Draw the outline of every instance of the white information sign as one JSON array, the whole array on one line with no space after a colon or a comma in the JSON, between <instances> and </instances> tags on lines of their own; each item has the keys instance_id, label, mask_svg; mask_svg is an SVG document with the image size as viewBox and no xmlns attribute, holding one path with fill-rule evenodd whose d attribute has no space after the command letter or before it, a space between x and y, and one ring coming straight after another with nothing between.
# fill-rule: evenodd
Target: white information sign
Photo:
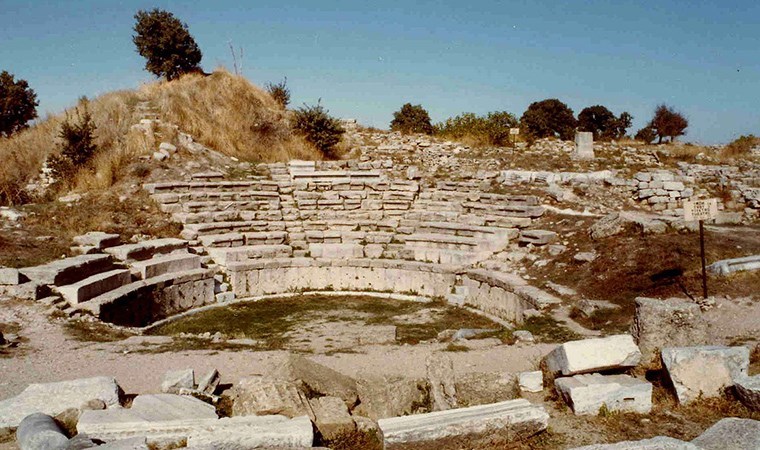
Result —
<instances>
[{"instance_id":1,"label":"white information sign","mask_svg":"<svg viewBox=\"0 0 760 450\"><path fill-rule=\"evenodd\" d=\"M718 213L718 208L717 199L706 199L702 200L684 201L684 221L696 221L713 219L717 217Z\"/></svg>"},{"instance_id":2,"label":"white information sign","mask_svg":"<svg viewBox=\"0 0 760 450\"><path fill-rule=\"evenodd\" d=\"M520 129L518 128L510 128L509 133L511 135L519 135L520 133Z\"/></svg>"}]
</instances>

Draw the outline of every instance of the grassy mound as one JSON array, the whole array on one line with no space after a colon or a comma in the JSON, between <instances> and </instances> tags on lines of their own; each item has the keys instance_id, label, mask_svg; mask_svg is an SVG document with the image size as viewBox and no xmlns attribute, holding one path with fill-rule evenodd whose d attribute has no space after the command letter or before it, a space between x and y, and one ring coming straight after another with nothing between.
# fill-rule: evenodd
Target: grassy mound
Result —
<instances>
[{"instance_id":1,"label":"grassy mound","mask_svg":"<svg viewBox=\"0 0 760 450\"><path fill-rule=\"evenodd\" d=\"M78 190L105 190L129 173L127 167L141 155L149 155L157 149L158 143L149 141L141 132L129 129L140 118L136 110L137 103L147 102L158 110L163 120L178 126L181 131L191 134L195 139L210 148L245 161L260 162L286 161L294 158L321 159L322 154L290 131L289 112L282 109L266 91L255 86L245 79L221 69L208 76L192 74L170 82L161 81L145 85L136 90L115 91L88 101L88 109L96 125L95 140L99 150L89 167L80 171L70 183L70 188ZM58 135L61 123L74 112L72 108L61 114L50 115L29 128L9 138L0 138L0 157L5 162L0 169L0 204L18 204L26 202L24 187L37 176L44 161L51 155L58 153ZM157 130L164 140L172 140L171 129Z\"/></svg>"}]
</instances>

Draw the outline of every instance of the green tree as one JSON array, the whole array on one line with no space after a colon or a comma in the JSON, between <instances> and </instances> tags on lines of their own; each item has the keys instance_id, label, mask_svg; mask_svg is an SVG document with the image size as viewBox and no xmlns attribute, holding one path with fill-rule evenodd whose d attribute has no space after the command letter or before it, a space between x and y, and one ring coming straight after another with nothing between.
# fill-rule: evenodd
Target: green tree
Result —
<instances>
[{"instance_id":1,"label":"green tree","mask_svg":"<svg viewBox=\"0 0 760 450\"><path fill-rule=\"evenodd\" d=\"M28 82L22 79L14 80L14 76L6 71L0 72L0 136L9 136L16 132L28 127L28 122L37 117L36 106L38 106L37 98L35 92L28 86Z\"/></svg>"},{"instance_id":2,"label":"green tree","mask_svg":"<svg viewBox=\"0 0 760 450\"><path fill-rule=\"evenodd\" d=\"M300 134L310 143L323 153L326 157L335 158L334 150L335 146L340 142L342 134L346 133L337 119L329 115L327 110L318 103L316 106L305 106L296 110L294 114L293 129Z\"/></svg>"},{"instance_id":3,"label":"green tree","mask_svg":"<svg viewBox=\"0 0 760 450\"><path fill-rule=\"evenodd\" d=\"M547 99L542 101L532 103L525 112L520 120L521 126L528 137L534 139L549 137L558 137L564 140L569 140L573 138L576 125L576 121L573 111L564 103L556 99Z\"/></svg>"},{"instance_id":4,"label":"green tree","mask_svg":"<svg viewBox=\"0 0 760 450\"><path fill-rule=\"evenodd\" d=\"M664 138L670 138L671 143L677 137L685 134L688 126L688 120L680 113L676 111L671 107L661 103L655 110L654 116L648 125L656 132L658 139L658 143L662 143Z\"/></svg>"},{"instance_id":5,"label":"green tree","mask_svg":"<svg viewBox=\"0 0 760 450\"><path fill-rule=\"evenodd\" d=\"M394 117L390 124L391 131L399 131L403 133L418 133L431 135L434 131L428 112L420 105L413 105L410 103L405 103L401 109L393 114Z\"/></svg>"},{"instance_id":6,"label":"green tree","mask_svg":"<svg viewBox=\"0 0 760 450\"><path fill-rule=\"evenodd\" d=\"M188 31L188 27L178 19L170 12L156 8L150 11L139 10L135 15L136 22L134 29L133 41L137 48L138 53L146 59L145 69L159 77L164 76L169 80L173 80L186 73L200 71L199 65L202 58L202 54L195 41Z\"/></svg>"},{"instance_id":7,"label":"green tree","mask_svg":"<svg viewBox=\"0 0 760 450\"><path fill-rule=\"evenodd\" d=\"M595 140L604 140L619 139L625 136L626 131L631 125L633 117L629 113L625 112L621 113L620 117L616 117L609 109L601 105L595 105L583 109L578 116L578 130L583 131L592 132Z\"/></svg>"}]
</instances>

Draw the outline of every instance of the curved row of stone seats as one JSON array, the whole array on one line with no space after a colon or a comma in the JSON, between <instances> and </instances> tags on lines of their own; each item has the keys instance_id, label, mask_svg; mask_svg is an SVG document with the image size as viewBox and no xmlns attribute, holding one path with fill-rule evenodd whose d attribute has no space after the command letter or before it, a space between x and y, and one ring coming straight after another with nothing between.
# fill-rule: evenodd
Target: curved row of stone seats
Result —
<instances>
[{"instance_id":1,"label":"curved row of stone seats","mask_svg":"<svg viewBox=\"0 0 760 450\"><path fill-rule=\"evenodd\" d=\"M145 326L153 322L187 310L215 302L213 270L203 268L179 272L172 272L127 284L95 297L86 302L74 305L66 311L69 315L88 314L96 317L103 321L124 326Z\"/></svg>"},{"instance_id":2,"label":"curved row of stone seats","mask_svg":"<svg viewBox=\"0 0 760 450\"><path fill-rule=\"evenodd\" d=\"M224 181L202 182L197 181L183 182L170 182L152 183L144 184L143 187L149 194L178 193L183 192L192 192L225 191L229 192L252 191L279 191L279 186L278 182L266 180L255 180L251 181Z\"/></svg>"},{"instance_id":3,"label":"curved row of stone seats","mask_svg":"<svg viewBox=\"0 0 760 450\"><path fill-rule=\"evenodd\" d=\"M280 231L285 230L286 224L282 221L277 221L271 222L260 220L254 220L252 221L240 221L218 222L191 224L185 224L183 230L180 234L182 238L189 240L194 240L199 238L199 236L219 234L223 234L233 232L261 232Z\"/></svg>"},{"instance_id":4,"label":"curved row of stone seats","mask_svg":"<svg viewBox=\"0 0 760 450\"><path fill-rule=\"evenodd\" d=\"M20 273L26 277L31 281L39 284L59 286L75 283L93 275L109 270L113 267L113 262L111 256L106 254L87 254L53 261L49 263L37 266L24 268L20 269Z\"/></svg>"},{"instance_id":5,"label":"curved row of stone seats","mask_svg":"<svg viewBox=\"0 0 760 450\"><path fill-rule=\"evenodd\" d=\"M293 256L294 252L292 246L286 245L246 245L237 247L207 248L206 250L208 254L216 264L226 266L231 263L254 259L269 258L287 258Z\"/></svg>"}]
</instances>

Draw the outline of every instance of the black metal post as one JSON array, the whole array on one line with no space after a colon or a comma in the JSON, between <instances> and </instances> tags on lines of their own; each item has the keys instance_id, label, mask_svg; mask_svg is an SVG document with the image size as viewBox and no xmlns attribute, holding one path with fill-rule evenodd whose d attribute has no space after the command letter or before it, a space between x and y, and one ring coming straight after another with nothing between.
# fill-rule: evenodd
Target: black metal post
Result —
<instances>
[{"instance_id":1,"label":"black metal post","mask_svg":"<svg viewBox=\"0 0 760 450\"><path fill-rule=\"evenodd\" d=\"M704 221L699 219L700 248L701 252L702 276L702 282L703 298L707 300L708 294L707 286L706 263L705 251L704 234Z\"/></svg>"}]
</instances>

